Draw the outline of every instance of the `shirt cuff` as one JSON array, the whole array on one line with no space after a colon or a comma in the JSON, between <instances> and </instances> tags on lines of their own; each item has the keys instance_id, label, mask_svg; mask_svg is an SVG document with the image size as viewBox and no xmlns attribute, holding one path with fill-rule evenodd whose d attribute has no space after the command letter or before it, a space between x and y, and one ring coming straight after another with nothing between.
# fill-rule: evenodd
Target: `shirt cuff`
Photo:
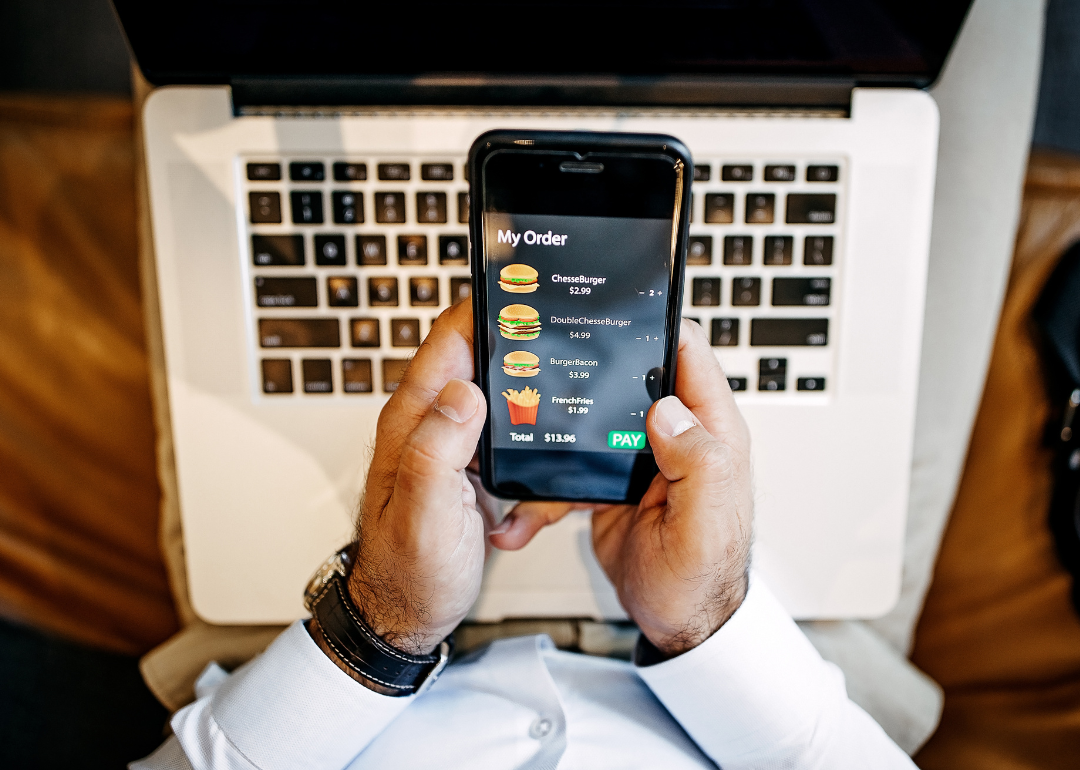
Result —
<instances>
[{"instance_id":1,"label":"shirt cuff","mask_svg":"<svg viewBox=\"0 0 1080 770\"><path fill-rule=\"evenodd\" d=\"M256 768L297 768L327 770L343 768L413 701L415 696L391 697L374 692L351 678L322 652L311 637L301 620L284 631L262 655L232 674L200 708L188 717L192 727L209 722L210 732L218 734L217 751L235 752ZM189 758L205 752L207 735L199 735L185 741L184 725L174 720L174 729ZM206 726L196 732L208 732Z\"/></svg>"},{"instance_id":2,"label":"shirt cuff","mask_svg":"<svg viewBox=\"0 0 1080 770\"><path fill-rule=\"evenodd\" d=\"M788 753L810 743L823 712L832 710L829 705L846 698L842 673L823 660L765 585L752 573L748 592L740 608L717 632L699 646L675 658L651 666L637 667L639 675L705 753L722 766L739 766Z\"/></svg>"}]
</instances>

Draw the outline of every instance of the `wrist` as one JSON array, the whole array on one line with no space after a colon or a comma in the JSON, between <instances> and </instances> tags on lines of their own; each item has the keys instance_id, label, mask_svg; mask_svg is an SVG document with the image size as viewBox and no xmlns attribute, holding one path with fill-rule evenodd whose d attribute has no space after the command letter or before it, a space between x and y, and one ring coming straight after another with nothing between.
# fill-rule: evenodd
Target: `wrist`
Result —
<instances>
[{"instance_id":1,"label":"wrist","mask_svg":"<svg viewBox=\"0 0 1080 770\"><path fill-rule=\"evenodd\" d=\"M348 576L354 561L355 545L335 553L318 569L305 590L305 606L311 611L313 620L306 628L321 650L340 668L352 678L379 693L401 696L420 693L432 684L446 665L453 650L453 635L441 641L435 654L411 654L391 645L373 630L353 600L348 585Z\"/></svg>"},{"instance_id":2,"label":"wrist","mask_svg":"<svg viewBox=\"0 0 1080 770\"><path fill-rule=\"evenodd\" d=\"M412 617L413 602L409 602L400 591L394 591L383 584L378 591L367 581L358 569L353 569L348 577L347 584L350 598L371 630L387 644L400 651L412 655L430 655L446 635L430 632Z\"/></svg>"},{"instance_id":3,"label":"wrist","mask_svg":"<svg viewBox=\"0 0 1080 770\"><path fill-rule=\"evenodd\" d=\"M700 645L712 636L734 615L745 599L749 585L749 566L738 579L724 583L711 593L709 599L699 605L698 611L679 624L661 625L639 624L643 635L663 660L676 657Z\"/></svg>"}]
</instances>

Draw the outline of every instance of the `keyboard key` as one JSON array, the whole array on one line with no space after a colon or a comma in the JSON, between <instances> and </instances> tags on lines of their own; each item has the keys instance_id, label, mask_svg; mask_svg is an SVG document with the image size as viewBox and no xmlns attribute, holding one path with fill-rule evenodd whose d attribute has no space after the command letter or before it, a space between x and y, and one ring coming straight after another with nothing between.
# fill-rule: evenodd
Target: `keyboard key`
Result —
<instances>
[{"instance_id":1,"label":"keyboard key","mask_svg":"<svg viewBox=\"0 0 1080 770\"><path fill-rule=\"evenodd\" d=\"M398 306L398 278L390 277L385 278L371 278L368 280L369 288L369 306L374 307L394 307Z\"/></svg>"},{"instance_id":2,"label":"keyboard key","mask_svg":"<svg viewBox=\"0 0 1080 770\"><path fill-rule=\"evenodd\" d=\"M387 264L386 238L382 235L361 235L356 237L357 261L360 266L382 266Z\"/></svg>"},{"instance_id":3,"label":"keyboard key","mask_svg":"<svg viewBox=\"0 0 1080 770\"><path fill-rule=\"evenodd\" d=\"M693 181L700 182L709 181L711 176L711 166L707 164L703 164L699 165L695 164L694 170Z\"/></svg>"},{"instance_id":4,"label":"keyboard key","mask_svg":"<svg viewBox=\"0 0 1080 770\"><path fill-rule=\"evenodd\" d=\"M355 181L365 181L367 178L367 164L360 163L334 162L333 167L333 172L334 180L342 182Z\"/></svg>"},{"instance_id":5,"label":"keyboard key","mask_svg":"<svg viewBox=\"0 0 1080 770\"><path fill-rule=\"evenodd\" d=\"M695 317L683 315L682 319L692 321L700 326L701 325L701 321L700 317Z\"/></svg>"},{"instance_id":6,"label":"keyboard key","mask_svg":"<svg viewBox=\"0 0 1080 770\"><path fill-rule=\"evenodd\" d=\"M804 243L804 254L803 263L806 265L831 265L833 262L833 236L807 236Z\"/></svg>"},{"instance_id":7,"label":"keyboard key","mask_svg":"<svg viewBox=\"0 0 1080 770\"><path fill-rule=\"evenodd\" d=\"M438 279L434 277L409 278L410 292L410 304L413 306L439 306L439 290Z\"/></svg>"},{"instance_id":8,"label":"keyboard key","mask_svg":"<svg viewBox=\"0 0 1080 770\"><path fill-rule=\"evenodd\" d=\"M419 266L428 264L427 249L427 237L422 235L398 236L398 264L405 266Z\"/></svg>"},{"instance_id":9,"label":"keyboard key","mask_svg":"<svg viewBox=\"0 0 1080 770\"><path fill-rule=\"evenodd\" d=\"M333 219L336 224L364 223L363 198L362 193L347 191L333 191L332 196Z\"/></svg>"},{"instance_id":10,"label":"keyboard key","mask_svg":"<svg viewBox=\"0 0 1080 770\"><path fill-rule=\"evenodd\" d=\"M378 179L384 181L406 181L411 178L410 167L408 163L384 163L378 165Z\"/></svg>"},{"instance_id":11,"label":"keyboard key","mask_svg":"<svg viewBox=\"0 0 1080 770\"><path fill-rule=\"evenodd\" d=\"M247 179L254 181L277 181L281 179L281 166L277 163L248 163L246 167Z\"/></svg>"},{"instance_id":12,"label":"keyboard key","mask_svg":"<svg viewBox=\"0 0 1080 770\"><path fill-rule=\"evenodd\" d=\"M691 236L688 241L686 265L710 265L712 262L712 236Z\"/></svg>"},{"instance_id":13,"label":"keyboard key","mask_svg":"<svg viewBox=\"0 0 1080 770\"><path fill-rule=\"evenodd\" d=\"M417 221L421 223L438 224L447 222L447 205L446 194L441 192L419 192L417 196Z\"/></svg>"},{"instance_id":14,"label":"keyboard key","mask_svg":"<svg viewBox=\"0 0 1080 770\"><path fill-rule=\"evenodd\" d=\"M258 307L316 307L318 303L316 279L307 277L291 278L265 277L259 276L254 279L257 303Z\"/></svg>"},{"instance_id":15,"label":"keyboard key","mask_svg":"<svg viewBox=\"0 0 1080 770\"><path fill-rule=\"evenodd\" d=\"M801 377L797 379L797 390L802 391L821 391L825 390L825 377Z\"/></svg>"},{"instance_id":16,"label":"keyboard key","mask_svg":"<svg viewBox=\"0 0 1080 770\"><path fill-rule=\"evenodd\" d=\"M450 278L450 290L451 292L450 301L452 305L460 301L469 300L471 297L471 279L462 277L460 278Z\"/></svg>"},{"instance_id":17,"label":"keyboard key","mask_svg":"<svg viewBox=\"0 0 1080 770\"><path fill-rule=\"evenodd\" d=\"M301 363L302 369L304 393L333 393L332 361L328 359L303 359Z\"/></svg>"},{"instance_id":18,"label":"keyboard key","mask_svg":"<svg viewBox=\"0 0 1080 770\"><path fill-rule=\"evenodd\" d=\"M340 327L337 318L326 318L290 319L280 318L278 319L259 319L259 329L260 345L265 348L283 347L288 348L340 347Z\"/></svg>"},{"instance_id":19,"label":"keyboard key","mask_svg":"<svg viewBox=\"0 0 1080 770\"><path fill-rule=\"evenodd\" d=\"M379 348L381 344L380 329L380 321L375 318L355 318L350 320L350 337L352 347L360 348L367 347Z\"/></svg>"},{"instance_id":20,"label":"keyboard key","mask_svg":"<svg viewBox=\"0 0 1080 770\"><path fill-rule=\"evenodd\" d=\"M719 224L732 223L734 219L734 195L727 193L710 193L705 196L704 223Z\"/></svg>"},{"instance_id":21,"label":"keyboard key","mask_svg":"<svg viewBox=\"0 0 1080 770\"><path fill-rule=\"evenodd\" d=\"M752 247L753 239L749 236L725 236L724 241L724 252L723 261L725 265L749 265L752 261Z\"/></svg>"},{"instance_id":22,"label":"keyboard key","mask_svg":"<svg viewBox=\"0 0 1080 770\"><path fill-rule=\"evenodd\" d=\"M325 180L325 167L323 163L319 162L293 162L289 164L290 180L302 182L321 181Z\"/></svg>"},{"instance_id":23,"label":"keyboard key","mask_svg":"<svg viewBox=\"0 0 1080 770\"><path fill-rule=\"evenodd\" d=\"M409 359L397 359L383 358L382 363L383 387L384 393L393 393L397 388L406 371L409 363Z\"/></svg>"},{"instance_id":24,"label":"keyboard key","mask_svg":"<svg viewBox=\"0 0 1080 770\"><path fill-rule=\"evenodd\" d=\"M302 235L252 235L252 245L253 263L257 266L301 266L305 264L304 242Z\"/></svg>"},{"instance_id":25,"label":"keyboard key","mask_svg":"<svg viewBox=\"0 0 1080 770\"><path fill-rule=\"evenodd\" d=\"M730 164L722 166L722 172L721 177L723 181L744 182L752 181L753 177L753 166L746 164Z\"/></svg>"},{"instance_id":26,"label":"keyboard key","mask_svg":"<svg viewBox=\"0 0 1080 770\"><path fill-rule=\"evenodd\" d=\"M421 164L421 179L425 181L452 181L454 176L452 164L446 163Z\"/></svg>"},{"instance_id":27,"label":"keyboard key","mask_svg":"<svg viewBox=\"0 0 1080 770\"><path fill-rule=\"evenodd\" d=\"M765 165L763 175L764 181L771 182L791 182L795 180L795 165L781 164L783 165Z\"/></svg>"},{"instance_id":28,"label":"keyboard key","mask_svg":"<svg viewBox=\"0 0 1080 770\"><path fill-rule=\"evenodd\" d=\"M808 165L806 171L806 182L834 182L838 181L839 171L838 166L834 165Z\"/></svg>"},{"instance_id":29,"label":"keyboard key","mask_svg":"<svg viewBox=\"0 0 1080 770\"><path fill-rule=\"evenodd\" d=\"M825 346L828 341L828 319L770 318L768 319L752 319L750 342L751 346Z\"/></svg>"},{"instance_id":30,"label":"keyboard key","mask_svg":"<svg viewBox=\"0 0 1080 770\"><path fill-rule=\"evenodd\" d=\"M720 302L721 279L718 277L708 277L706 278L694 278L692 284L692 306L718 306Z\"/></svg>"},{"instance_id":31,"label":"keyboard key","mask_svg":"<svg viewBox=\"0 0 1080 770\"><path fill-rule=\"evenodd\" d=\"M328 304L333 307L357 307L359 303L358 282L355 277L346 276L327 277L327 290Z\"/></svg>"},{"instance_id":32,"label":"keyboard key","mask_svg":"<svg viewBox=\"0 0 1080 770\"><path fill-rule=\"evenodd\" d=\"M439 235L439 258L440 264L447 265L468 265L469 260L468 249L468 240L467 236L447 236Z\"/></svg>"},{"instance_id":33,"label":"keyboard key","mask_svg":"<svg viewBox=\"0 0 1080 770\"><path fill-rule=\"evenodd\" d=\"M466 192L459 192L457 197L458 207L458 223L464 224L469 222L469 194Z\"/></svg>"},{"instance_id":34,"label":"keyboard key","mask_svg":"<svg viewBox=\"0 0 1080 770\"><path fill-rule=\"evenodd\" d=\"M831 193L825 194L814 194L792 193L787 196L786 223L791 224L829 224L835 222L836 195Z\"/></svg>"},{"instance_id":35,"label":"keyboard key","mask_svg":"<svg viewBox=\"0 0 1080 770\"><path fill-rule=\"evenodd\" d=\"M320 224L324 222L323 209L323 200L322 193L318 191L292 191L290 196L292 211L292 220L294 224Z\"/></svg>"},{"instance_id":36,"label":"keyboard key","mask_svg":"<svg viewBox=\"0 0 1080 770\"><path fill-rule=\"evenodd\" d=\"M786 391L786 366L787 360L783 358L762 358L759 363L758 391Z\"/></svg>"},{"instance_id":37,"label":"keyboard key","mask_svg":"<svg viewBox=\"0 0 1080 770\"><path fill-rule=\"evenodd\" d=\"M375 193L375 215L377 223L403 223L405 219L405 199L403 193L395 192Z\"/></svg>"},{"instance_id":38,"label":"keyboard key","mask_svg":"<svg viewBox=\"0 0 1080 770\"><path fill-rule=\"evenodd\" d=\"M314 239L315 253L315 263L319 266L346 266L345 235L316 235Z\"/></svg>"},{"instance_id":39,"label":"keyboard key","mask_svg":"<svg viewBox=\"0 0 1080 770\"><path fill-rule=\"evenodd\" d=\"M391 319L391 345L395 347L415 347L419 345L420 341L420 323L419 319Z\"/></svg>"},{"instance_id":40,"label":"keyboard key","mask_svg":"<svg viewBox=\"0 0 1080 770\"><path fill-rule=\"evenodd\" d=\"M261 363L263 392L269 394L287 394L293 392L292 366L292 359L263 359Z\"/></svg>"},{"instance_id":41,"label":"keyboard key","mask_svg":"<svg viewBox=\"0 0 1080 770\"><path fill-rule=\"evenodd\" d=\"M763 264L770 266L778 266L789 265L792 263L793 241L793 236L767 236L764 241Z\"/></svg>"},{"instance_id":42,"label":"keyboard key","mask_svg":"<svg viewBox=\"0 0 1080 770\"><path fill-rule=\"evenodd\" d=\"M761 278L742 277L733 279L732 284L732 306L756 306L760 304L760 300Z\"/></svg>"},{"instance_id":43,"label":"keyboard key","mask_svg":"<svg viewBox=\"0 0 1080 770\"><path fill-rule=\"evenodd\" d=\"M696 195L691 193L691 200L689 210L689 221L692 225L695 221Z\"/></svg>"},{"instance_id":44,"label":"keyboard key","mask_svg":"<svg viewBox=\"0 0 1080 770\"><path fill-rule=\"evenodd\" d=\"M282 219L280 194L276 192L249 192L250 221L254 224L271 223L280 223Z\"/></svg>"},{"instance_id":45,"label":"keyboard key","mask_svg":"<svg viewBox=\"0 0 1080 770\"><path fill-rule=\"evenodd\" d=\"M746 195L746 209L745 222L753 224L767 224L774 222L775 200L775 195L771 193L756 193Z\"/></svg>"},{"instance_id":46,"label":"keyboard key","mask_svg":"<svg viewBox=\"0 0 1080 770\"><path fill-rule=\"evenodd\" d=\"M831 286L831 278L775 278L772 284L772 306L824 306L830 304Z\"/></svg>"},{"instance_id":47,"label":"keyboard key","mask_svg":"<svg viewBox=\"0 0 1080 770\"><path fill-rule=\"evenodd\" d=\"M370 393L374 391L372 372L372 363L370 359L342 359L343 389L345 393Z\"/></svg>"},{"instance_id":48,"label":"keyboard key","mask_svg":"<svg viewBox=\"0 0 1080 770\"><path fill-rule=\"evenodd\" d=\"M739 342L739 319L735 318L714 318L711 324L711 342L712 346L738 346Z\"/></svg>"},{"instance_id":49,"label":"keyboard key","mask_svg":"<svg viewBox=\"0 0 1080 770\"><path fill-rule=\"evenodd\" d=\"M747 377L726 377L730 388L733 392L746 391L747 389Z\"/></svg>"}]
</instances>

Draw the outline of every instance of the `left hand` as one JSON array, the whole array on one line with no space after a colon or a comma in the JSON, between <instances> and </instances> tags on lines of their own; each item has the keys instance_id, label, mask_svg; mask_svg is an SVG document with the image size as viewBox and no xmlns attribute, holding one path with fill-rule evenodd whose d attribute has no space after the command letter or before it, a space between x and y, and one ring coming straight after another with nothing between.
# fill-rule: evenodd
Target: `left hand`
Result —
<instances>
[{"instance_id":1,"label":"left hand","mask_svg":"<svg viewBox=\"0 0 1080 770\"><path fill-rule=\"evenodd\" d=\"M375 448L360 509L357 559L349 580L350 594L370 627L389 644L410 654L427 654L459 624L479 594L487 548L485 532L490 523L489 496L469 479L466 469L474 455L487 412L484 394L471 380L473 375L471 307L466 302L442 312L417 352L398 387L379 416Z\"/></svg>"}]
</instances>

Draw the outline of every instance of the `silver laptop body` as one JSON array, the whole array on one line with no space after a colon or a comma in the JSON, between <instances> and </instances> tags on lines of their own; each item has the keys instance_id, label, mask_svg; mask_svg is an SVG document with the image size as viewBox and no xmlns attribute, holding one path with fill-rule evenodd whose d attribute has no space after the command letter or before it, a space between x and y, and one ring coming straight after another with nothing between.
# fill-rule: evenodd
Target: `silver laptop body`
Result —
<instances>
[{"instance_id":1,"label":"silver laptop body","mask_svg":"<svg viewBox=\"0 0 1080 770\"><path fill-rule=\"evenodd\" d=\"M757 521L754 563L790 611L798 618L873 617L889 611L899 595L939 118L933 100L917 87L878 87L836 77L732 79L721 75L669 80L646 100L639 79L588 90L567 75L542 94L550 103L516 103L525 85L512 77L367 79L352 85L278 80L166 85L150 95L143 114L155 257L190 596L198 615L213 623L280 623L303 616L300 588L325 556L350 539L377 415L439 310L468 296L466 151L477 134L492 128L666 132L680 137L692 151L697 164L684 311L707 331L752 430ZM626 617L591 553L588 513L583 510L545 531L522 552L493 554L472 618L483 622L513 617ZM271 104L268 96L292 91L303 98ZM463 107L469 93L484 104Z\"/></svg>"}]
</instances>

